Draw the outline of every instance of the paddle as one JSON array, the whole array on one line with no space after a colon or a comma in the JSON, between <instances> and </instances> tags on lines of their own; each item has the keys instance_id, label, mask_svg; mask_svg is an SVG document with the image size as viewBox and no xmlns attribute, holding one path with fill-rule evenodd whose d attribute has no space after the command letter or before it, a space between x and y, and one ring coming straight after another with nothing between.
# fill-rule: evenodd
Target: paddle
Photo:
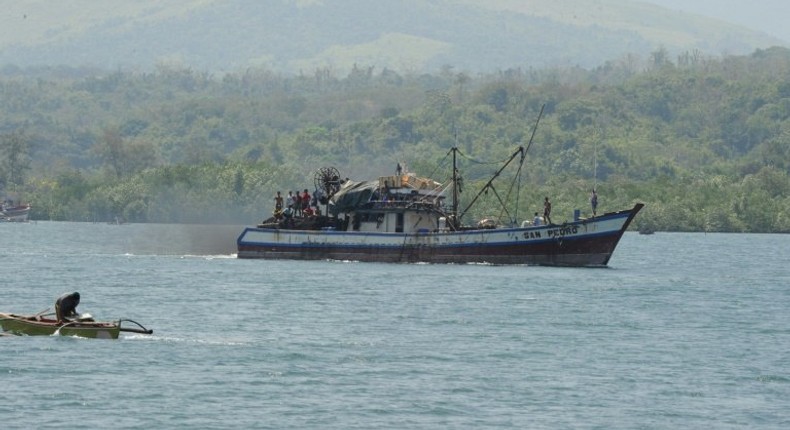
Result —
<instances>
[{"instance_id":1,"label":"paddle","mask_svg":"<svg viewBox=\"0 0 790 430\"><path fill-rule=\"evenodd\" d=\"M53 332L52 336L60 336L61 334L61 329L68 326L78 324L78 323L74 321L69 321L71 322L67 322L59 326L58 327L54 333Z\"/></svg>"}]
</instances>

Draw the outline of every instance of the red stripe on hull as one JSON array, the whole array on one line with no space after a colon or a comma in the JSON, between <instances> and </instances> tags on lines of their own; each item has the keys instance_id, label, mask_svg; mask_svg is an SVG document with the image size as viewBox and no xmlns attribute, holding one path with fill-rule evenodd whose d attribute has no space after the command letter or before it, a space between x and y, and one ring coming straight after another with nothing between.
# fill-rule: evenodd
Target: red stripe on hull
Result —
<instances>
[{"instance_id":1,"label":"red stripe on hull","mask_svg":"<svg viewBox=\"0 0 790 430\"><path fill-rule=\"evenodd\" d=\"M396 248L385 248L378 246L343 247L339 246L305 246L299 247L240 245L238 251L238 258L288 259L307 260L348 260L368 262L409 263L419 262L438 263L472 263L574 266L603 266L607 264L619 240L620 233L604 237L598 236L588 239L556 240L535 244L473 245L466 246L436 247L407 246Z\"/></svg>"}]
</instances>

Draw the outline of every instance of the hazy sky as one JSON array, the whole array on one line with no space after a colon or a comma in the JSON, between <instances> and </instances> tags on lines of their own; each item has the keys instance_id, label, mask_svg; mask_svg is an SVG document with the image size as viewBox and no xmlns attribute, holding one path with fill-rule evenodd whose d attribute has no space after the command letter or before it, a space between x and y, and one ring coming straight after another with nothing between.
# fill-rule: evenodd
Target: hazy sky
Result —
<instances>
[{"instance_id":1,"label":"hazy sky","mask_svg":"<svg viewBox=\"0 0 790 430\"><path fill-rule=\"evenodd\" d=\"M645 2L654 4L675 10L679 10L719 19L744 26L754 30L761 31L779 38L790 44L790 0L640 0Z\"/></svg>"}]
</instances>

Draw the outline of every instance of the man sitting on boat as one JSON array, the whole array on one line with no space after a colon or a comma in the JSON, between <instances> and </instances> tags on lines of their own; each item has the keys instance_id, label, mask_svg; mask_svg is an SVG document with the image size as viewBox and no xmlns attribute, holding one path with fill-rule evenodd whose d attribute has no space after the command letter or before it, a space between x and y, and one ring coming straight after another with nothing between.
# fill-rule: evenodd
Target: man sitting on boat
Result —
<instances>
[{"instance_id":1,"label":"man sitting on boat","mask_svg":"<svg viewBox=\"0 0 790 430\"><path fill-rule=\"evenodd\" d=\"M58 298L55 305L55 309L58 323L68 322L70 318L77 317L78 315L76 308L80 301L80 295L77 291L72 293L67 293Z\"/></svg>"}]
</instances>

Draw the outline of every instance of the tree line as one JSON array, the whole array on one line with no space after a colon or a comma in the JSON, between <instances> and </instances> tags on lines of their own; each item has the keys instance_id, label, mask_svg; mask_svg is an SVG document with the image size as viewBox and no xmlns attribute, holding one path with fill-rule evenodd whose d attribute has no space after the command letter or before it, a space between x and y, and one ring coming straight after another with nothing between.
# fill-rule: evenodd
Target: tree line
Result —
<instances>
[{"instance_id":1,"label":"tree line","mask_svg":"<svg viewBox=\"0 0 790 430\"><path fill-rule=\"evenodd\" d=\"M486 161L503 159L519 145L528 145L540 110L545 109L529 148L521 182L518 212L523 219L538 209L544 196L551 196L557 215L571 217L574 209L589 211L587 199L593 186L598 190L601 211L622 209L640 201L647 204L634 226L675 231L790 232L790 50L773 48L746 55L711 58L692 52L673 59L662 49L643 61L630 55L592 70L578 68L516 69L474 76L445 67L434 74L411 74L358 66L341 78L324 68L290 77L259 69L217 76L192 70L162 67L153 73L62 68L0 69L0 178L4 193L33 203L33 219L81 221L186 222L253 223L269 216L275 192L312 188L314 171L332 165L348 178L365 179L393 173L395 164L402 163L412 172L442 180L448 173L445 156L455 146L476 160L463 167L466 200L497 169ZM486 195L471 218L496 217L494 195Z\"/></svg>"}]
</instances>

